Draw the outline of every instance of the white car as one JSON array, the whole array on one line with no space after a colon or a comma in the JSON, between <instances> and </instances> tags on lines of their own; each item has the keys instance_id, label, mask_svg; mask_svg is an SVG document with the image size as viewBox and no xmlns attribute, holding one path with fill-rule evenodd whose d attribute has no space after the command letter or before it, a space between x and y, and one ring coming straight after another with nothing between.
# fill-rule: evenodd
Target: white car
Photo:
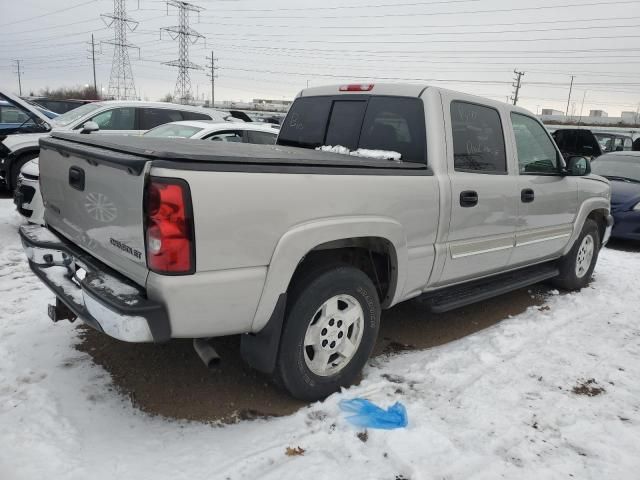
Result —
<instances>
[{"instance_id":1,"label":"white car","mask_svg":"<svg viewBox=\"0 0 640 480\"><path fill-rule=\"evenodd\" d=\"M185 138L214 141L249 143L258 144L275 144L279 130L279 126L255 123L238 123L207 121L180 121L159 126L145 133L144 136L168 138ZM31 223L44 224L44 207L39 187L39 159L35 158L24 165L18 178L14 198L18 212Z\"/></svg>"},{"instance_id":2,"label":"white car","mask_svg":"<svg viewBox=\"0 0 640 480\"><path fill-rule=\"evenodd\" d=\"M11 192L15 189L18 175L22 166L39 154L39 140L54 131L61 132L139 135L159 125L175 121L190 120L213 120L222 122L233 117L229 112L190 106L159 102L123 101L101 101L85 104L53 119L48 118L35 107L15 96L0 91L0 99L9 102L33 120L11 130L9 135L0 137L0 179Z\"/></svg>"},{"instance_id":3,"label":"white car","mask_svg":"<svg viewBox=\"0 0 640 480\"><path fill-rule=\"evenodd\" d=\"M258 144L275 144L279 130L279 126L270 124L258 123L226 123L203 121L183 121L181 122L174 122L159 126L146 132L144 136L167 138L184 138L217 141Z\"/></svg>"}]
</instances>

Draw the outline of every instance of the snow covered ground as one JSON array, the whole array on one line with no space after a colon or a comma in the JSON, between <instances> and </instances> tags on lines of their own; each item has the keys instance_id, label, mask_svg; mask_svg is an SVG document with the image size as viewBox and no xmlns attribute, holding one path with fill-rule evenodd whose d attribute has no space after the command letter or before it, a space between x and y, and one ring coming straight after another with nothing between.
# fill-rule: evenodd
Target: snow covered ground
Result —
<instances>
[{"instance_id":1,"label":"snow covered ground","mask_svg":"<svg viewBox=\"0 0 640 480\"><path fill-rule=\"evenodd\" d=\"M8 479L255 479L374 479L555 478L632 479L640 476L640 253L603 250L593 285L578 294L550 295L545 303L490 328L441 347L373 361L360 385L284 418L250 421L222 427L168 420L140 413L113 390L107 373L74 348L78 335L69 323L53 326L46 316L46 305L52 298L29 271L15 230L19 222L8 199L0 200L0 416L0 479ZM364 442L336 406L340 399L363 396L385 407L398 400L406 405L410 422L406 430L370 431ZM303 455L285 455L287 447L304 449Z\"/></svg>"}]
</instances>

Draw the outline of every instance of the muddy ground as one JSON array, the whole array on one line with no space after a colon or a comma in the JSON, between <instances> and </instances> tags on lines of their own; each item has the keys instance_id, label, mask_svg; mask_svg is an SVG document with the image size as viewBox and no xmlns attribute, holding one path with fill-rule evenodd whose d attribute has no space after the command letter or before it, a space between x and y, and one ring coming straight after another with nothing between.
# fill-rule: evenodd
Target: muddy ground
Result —
<instances>
[{"instance_id":1,"label":"muddy ground","mask_svg":"<svg viewBox=\"0 0 640 480\"><path fill-rule=\"evenodd\" d=\"M223 360L216 370L207 370L195 353L190 340L175 340L163 345L125 343L100 334L88 328L83 328L82 340L76 348L89 354L95 362L108 371L116 388L139 408L148 413L173 418L210 422L220 421L229 422L249 418L290 414L306 404L291 398L284 392L269 382L268 378L248 368L241 360L239 350L240 336L217 339L211 341ZM543 285L516 291L509 294L445 314L431 314L416 301L403 303L383 313L381 329L374 356L391 355L400 351L429 348L450 342L488 327L533 305L541 304L549 287Z\"/></svg>"}]
</instances>

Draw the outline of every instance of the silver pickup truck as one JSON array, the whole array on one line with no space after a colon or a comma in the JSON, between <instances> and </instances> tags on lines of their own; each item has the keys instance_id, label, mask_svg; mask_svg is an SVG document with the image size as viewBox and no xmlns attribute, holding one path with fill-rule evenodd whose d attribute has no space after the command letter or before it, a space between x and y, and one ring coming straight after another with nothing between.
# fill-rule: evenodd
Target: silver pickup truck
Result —
<instances>
[{"instance_id":1,"label":"silver pickup truck","mask_svg":"<svg viewBox=\"0 0 640 480\"><path fill-rule=\"evenodd\" d=\"M440 313L547 279L565 289L579 289L588 283L612 225L609 182L590 173L589 162L580 157L564 160L543 125L526 109L434 87L388 84L319 87L302 91L291 106L275 146L224 143L214 144L175 139L83 136L58 133L41 140L40 171L47 227L24 226L19 230L32 269L58 298L48 309L53 321L78 318L105 334L129 342L163 342L173 338L192 338L203 360L212 360L216 354L203 339L242 333L241 353L250 366L271 375L295 397L317 400L354 381L370 356L378 332L381 310L420 296L425 307ZM345 154L317 151L317 147L339 147Z\"/></svg>"}]
</instances>

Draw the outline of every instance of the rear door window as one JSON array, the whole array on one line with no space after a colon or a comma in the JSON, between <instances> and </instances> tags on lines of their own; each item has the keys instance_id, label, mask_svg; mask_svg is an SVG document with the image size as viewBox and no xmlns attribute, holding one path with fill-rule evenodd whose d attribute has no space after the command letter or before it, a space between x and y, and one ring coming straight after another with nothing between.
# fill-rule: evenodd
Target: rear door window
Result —
<instances>
[{"instance_id":1,"label":"rear door window","mask_svg":"<svg viewBox=\"0 0 640 480\"><path fill-rule=\"evenodd\" d=\"M211 120L211 117L207 114L189 111L181 111L182 119L185 120Z\"/></svg>"},{"instance_id":2,"label":"rear door window","mask_svg":"<svg viewBox=\"0 0 640 480\"><path fill-rule=\"evenodd\" d=\"M248 139L248 143L257 144L264 144L271 145L275 144L276 139L278 134L268 132L254 131L247 131Z\"/></svg>"},{"instance_id":3,"label":"rear door window","mask_svg":"<svg viewBox=\"0 0 640 480\"><path fill-rule=\"evenodd\" d=\"M333 101L333 103L324 144L332 146L342 146L352 150L357 150L362 125L362 121L367 103L365 100L355 101L349 100L341 101Z\"/></svg>"},{"instance_id":4,"label":"rear door window","mask_svg":"<svg viewBox=\"0 0 640 480\"><path fill-rule=\"evenodd\" d=\"M243 143L245 138L245 131L224 131L215 133L204 138L205 139L211 141L217 141L239 143Z\"/></svg>"},{"instance_id":5,"label":"rear door window","mask_svg":"<svg viewBox=\"0 0 640 480\"><path fill-rule=\"evenodd\" d=\"M458 171L466 171L478 173L503 174L507 172L506 155L504 135L499 113L493 108L486 106L459 101L453 101L450 108L451 112L452 131L454 152L454 168Z\"/></svg>"},{"instance_id":6,"label":"rear door window","mask_svg":"<svg viewBox=\"0 0 640 480\"><path fill-rule=\"evenodd\" d=\"M426 163L426 141L424 107L422 102L419 98L397 97L372 97L368 103L358 147L362 149L395 151L401 154L401 160L405 161Z\"/></svg>"},{"instance_id":7,"label":"rear door window","mask_svg":"<svg viewBox=\"0 0 640 480\"><path fill-rule=\"evenodd\" d=\"M138 108L139 116L139 130L148 130L160 125L176 121L184 120L181 111L161 108Z\"/></svg>"}]
</instances>

